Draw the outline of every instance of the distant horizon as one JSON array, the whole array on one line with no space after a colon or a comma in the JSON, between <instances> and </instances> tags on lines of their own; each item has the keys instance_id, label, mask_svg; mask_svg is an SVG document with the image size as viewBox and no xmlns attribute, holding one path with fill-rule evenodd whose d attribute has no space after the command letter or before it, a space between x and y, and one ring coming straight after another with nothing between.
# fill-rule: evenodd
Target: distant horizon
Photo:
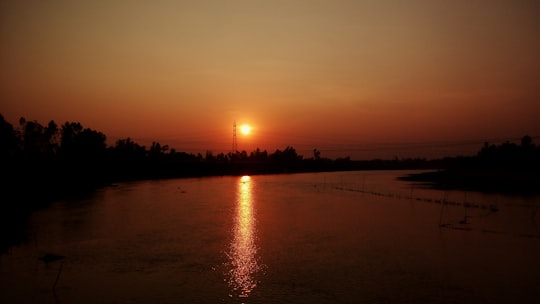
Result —
<instances>
[{"instance_id":1,"label":"distant horizon","mask_svg":"<svg viewBox=\"0 0 540 304\"><path fill-rule=\"evenodd\" d=\"M254 143L249 147L242 142L242 134L237 134L238 142L238 151L252 152L258 149L272 153L277 149L282 150L289 146L293 147L297 152L305 158L313 157L313 150L317 149L321 153L320 157L333 159L349 157L353 160L391 159L400 158L438 159L444 157L475 156L485 142L496 145L508 142L519 144L522 137L526 135L530 136L534 141L540 139L540 136L526 134L510 138L491 138L480 140L467 140L447 142L442 141L422 142L412 142L346 143L311 143L300 142L296 143L292 142L283 146L258 146ZM196 155L200 153L204 155L208 151L216 155L222 153L227 154L232 151L232 128L228 143L222 142L218 144L214 143L213 148L201 148L205 143L195 143L178 139L161 140L134 136L111 136L103 131L81 123L82 126L102 133L106 136L107 145L113 147L118 140L129 138L141 146L149 147L154 142L158 142L162 145L166 145L177 151ZM23 116L15 121L11 121L4 117L15 129L19 129L19 119L23 118L29 121L36 121L44 127L53 119L41 121ZM78 123L72 120L59 121L53 120L59 127L66 122Z\"/></svg>"},{"instance_id":2,"label":"distant horizon","mask_svg":"<svg viewBox=\"0 0 540 304\"><path fill-rule=\"evenodd\" d=\"M282 150L288 146L295 148L298 153L306 158L313 157L313 148L321 152L321 157L334 159L339 158L349 157L353 160L389 159L400 158L415 158L436 159L446 157L469 156L474 156L481 149L485 142L498 145L507 142L518 143L524 135L529 135L537 142L540 137L524 134L520 136L509 138L493 138L485 140L470 140L447 142L428 142L424 143L416 142L406 143L408 142L396 143L385 142L377 143L360 143L326 144L292 143L281 146L274 146L270 147L260 146L255 146L255 148L243 148L240 143L237 151L245 151L249 153L258 148L262 151L274 152L277 149ZM178 152L183 152L195 154L200 153L204 155L205 151L210 151L215 154L232 152L232 135L230 142L222 145L223 149L216 148L212 149L199 149L197 146L191 147L179 140L175 141L180 144L174 144L175 140L167 141L158 141L162 144L166 144L173 148ZM149 146L153 141L149 139L142 139L135 137L129 137L134 141L142 145ZM109 145L114 145L115 140L127 138L126 137L110 138L108 136L107 141Z\"/></svg>"}]
</instances>

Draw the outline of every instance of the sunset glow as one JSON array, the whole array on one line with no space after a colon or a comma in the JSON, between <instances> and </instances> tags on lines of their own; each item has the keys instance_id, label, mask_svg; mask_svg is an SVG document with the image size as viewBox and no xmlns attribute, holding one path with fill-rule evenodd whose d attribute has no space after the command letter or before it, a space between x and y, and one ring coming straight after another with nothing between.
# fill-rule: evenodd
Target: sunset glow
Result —
<instances>
[{"instance_id":1,"label":"sunset glow","mask_svg":"<svg viewBox=\"0 0 540 304\"><path fill-rule=\"evenodd\" d=\"M231 144L231 120L245 116L257 122L257 133L243 149L261 148L271 151L293 145L301 154L309 154L316 147L324 157L349 156L355 158L431 157L451 154L474 154L485 140L502 142L526 135L539 136L540 92L537 87L540 76L540 26L537 1L361 1L236 1L232 3L214 0L137 2L111 0L98 5L93 1L56 1L49 3L7 0L0 3L0 18L4 30L0 31L0 113L15 125L21 116L41 123L75 121L106 134L109 145L126 136L148 147L154 141L188 153L229 152Z\"/></svg>"}]
</instances>

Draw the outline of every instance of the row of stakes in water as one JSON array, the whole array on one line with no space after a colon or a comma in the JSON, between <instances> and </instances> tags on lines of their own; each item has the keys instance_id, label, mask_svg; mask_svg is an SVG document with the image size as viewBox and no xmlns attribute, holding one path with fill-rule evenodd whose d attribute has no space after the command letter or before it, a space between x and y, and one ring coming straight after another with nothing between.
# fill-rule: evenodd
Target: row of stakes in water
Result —
<instances>
[{"instance_id":1,"label":"row of stakes in water","mask_svg":"<svg viewBox=\"0 0 540 304\"><path fill-rule=\"evenodd\" d=\"M437 199L417 197L397 194L393 193L387 193L374 191L370 191L359 189L348 188L342 187L334 187L338 190L356 192L368 194L377 196L381 196L400 199L412 200L421 201L429 203L434 203L453 206L462 206L466 208L472 208L485 209L494 212L498 212L498 207L493 204L479 204L468 202L461 202L451 201L444 199Z\"/></svg>"}]
</instances>

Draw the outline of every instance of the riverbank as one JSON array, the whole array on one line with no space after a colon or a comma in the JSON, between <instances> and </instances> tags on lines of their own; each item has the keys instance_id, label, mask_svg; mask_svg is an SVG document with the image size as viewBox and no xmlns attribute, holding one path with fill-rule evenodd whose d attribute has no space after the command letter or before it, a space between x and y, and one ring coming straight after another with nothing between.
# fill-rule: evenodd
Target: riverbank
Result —
<instances>
[{"instance_id":1,"label":"riverbank","mask_svg":"<svg viewBox=\"0 0 540 304\"><path fill-rule=\"evenodd\" d=\"M519 195L529 195L540 194L540 176L539 172L532 170L514 170L510 169L502 170L477 170L455 169L442 170L410 174L405 176L399 177L401 180L419 183L421 183L428 187L443 190L447 190L456 189L461 190L486 192L490 193L494 192Z\"/></svg>"}]
</instances>

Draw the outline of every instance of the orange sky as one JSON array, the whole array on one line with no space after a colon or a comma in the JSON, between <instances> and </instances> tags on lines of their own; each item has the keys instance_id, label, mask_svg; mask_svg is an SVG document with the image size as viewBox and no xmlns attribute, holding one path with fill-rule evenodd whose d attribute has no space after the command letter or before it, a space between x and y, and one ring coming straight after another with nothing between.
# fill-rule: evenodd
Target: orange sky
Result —
<instances>
[{"instance_id":1,"label":"orange sky","mask_svg":"<svg viewBox=\"0 0 540 304\"><path fill-rule=\"evenodd\" d=\"M147 146L153 139L186 152L229 152L232 144L232 121L251 124L254 129L251 136L238 136L239 149L252 150L257 147L271 151L291 144L309 158L312 148L321 149L323 157L350 156L356 159L401 156L436 157L448 154L474 154L485 140L501 140L540 135L540 2L534 0L424 1L297 1L205 1L0 1L0 113L14 125L20 116L46 124L51 118L60 123L74 120L106 134L111 142L128 136Z\"/></svg>"}]
</instances>

